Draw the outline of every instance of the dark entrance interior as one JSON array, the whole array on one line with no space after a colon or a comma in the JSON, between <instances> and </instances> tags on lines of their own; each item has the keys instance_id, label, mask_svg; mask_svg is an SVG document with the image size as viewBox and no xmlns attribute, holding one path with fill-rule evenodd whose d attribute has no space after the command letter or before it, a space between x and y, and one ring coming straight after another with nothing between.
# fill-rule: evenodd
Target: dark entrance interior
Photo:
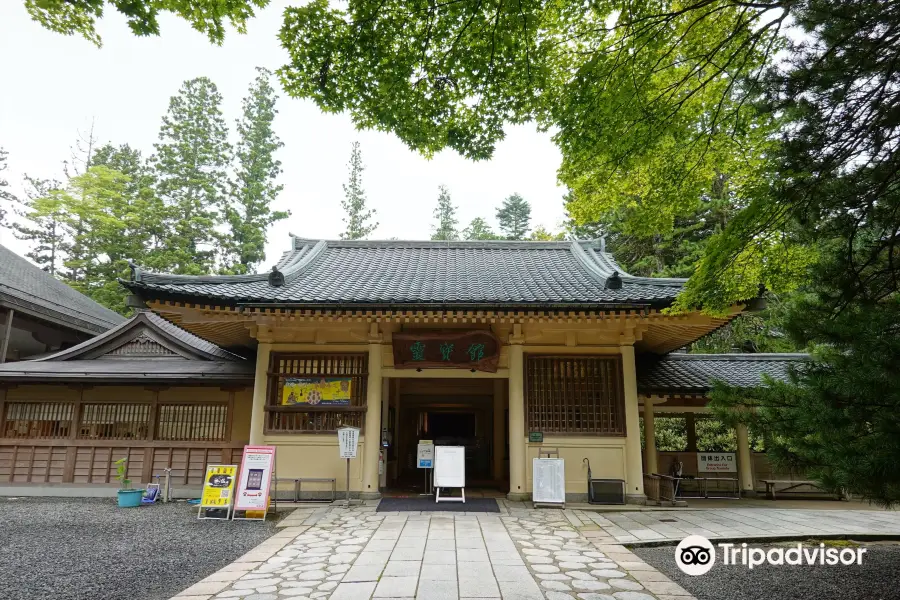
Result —
<instances>
[{"instance_id":1,"label":"dark entrance interior","mask_svg":"<svg viewBox=\"0 0 900 600\"><path fill-rule=\"evenodd\" d=\"M395 380L389 412L389 431L393 446L388 450L387 495L424 492L425 485L425 470L417 468L417 447L420 440L431 440L437 445L465 446L467 492L481 490L487 495L499 495L505 490L507 445L504 433L501 447L495 448L494 431L494 383L488 379L409 379ZM500 479L496 478L494 472L494 452L499 452L503 466ZM505 408L501 413L505 417Z\"/></svg>"}]
</instances>

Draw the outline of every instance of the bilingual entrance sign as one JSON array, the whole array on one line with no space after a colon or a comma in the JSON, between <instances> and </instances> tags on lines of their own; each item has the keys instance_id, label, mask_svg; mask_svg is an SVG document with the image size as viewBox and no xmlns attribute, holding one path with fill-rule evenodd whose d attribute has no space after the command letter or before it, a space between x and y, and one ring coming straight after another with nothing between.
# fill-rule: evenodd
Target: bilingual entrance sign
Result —
<instances>
[{"instance_id":1,"label":"bilingual entrance sign","mask_svg":"<svg viewBox=\"0 0 900 600\"><path fill-rule=\"evenodd\" d=\"M198 513L198 519L221 519L228 520L234 498L235 481L238 467L234 465L208 465L206 470ZM227 511L224 517L214 517L206 516L208 509L218 509Z\"/></svg>"},{"instance_id":2,"label":"bilingual entrance sign","mask_svg":"<svg viewBox=\"0 0 900 600\"><path fill-rule=\"evenodd\" d=\"M357 458L357 453L360 429L353 427L343 427L338 430L339 451L341 459L353 459Z\"/></svg>"},{"instance_id":3,"label":"bilingual entrance sign","mask_svg":"<svg viewBox=\"0 0 900 600\"><path fill-rule=\"evenodd\" d=\"M729 452L699 452L697 455L699 473L710 473L737 472L737 463L735 453Z\"/></svg>"},{"instance_id":4,"label":"bilingual entrance sign","mask_svg":"<svg viewBox=\"0 0 900 600\"><path fill-rule=\"evenodd\" d=\"M267 509L274 466L276 446L244 446L236 496L235 505L235 511L263 511L264 516Z\"/></svg>"},{"instance_id":5,"label":"bilingual entrance sign","mask_svg":"<svg viewBox=\"0 0 900 600\"><path fill-rule=\"evenodd\" d=\"M417 446L417 468L422 469L431 469L434 465L435 446L432 440L420 440Z\"/></svg>"}]
</instances>

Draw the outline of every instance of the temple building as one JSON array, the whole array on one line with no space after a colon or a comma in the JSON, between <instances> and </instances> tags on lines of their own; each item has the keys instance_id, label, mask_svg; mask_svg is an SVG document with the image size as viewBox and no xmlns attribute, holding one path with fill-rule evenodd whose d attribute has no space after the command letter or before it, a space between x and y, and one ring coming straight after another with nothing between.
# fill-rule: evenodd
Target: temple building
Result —
<instances>
[{"instance_id":1,"label":"temple building","mask_svg":"<svg viewBox=\"0 0 900 600\"><path fill-rule=\"evenodd\" d=\"M295 238L271 272L251 275L189 276L151 273L135 267L130 281L123 281L140 313L105 334L42 360L0 365L0 485L108 483L112 460L128 452L138 482L167 467L185 488L198 485L206 462L236 461L244 444L274 445L278 478L335 478L340 490L347 482L335 431L344 425L361 428L359 457L351 461L349 488L364 498L417 485L423 481L415 459L419 440L465 447L467 487L500 489L512 499L528 499L532 488L531 460L550 447L564 460L567 498L583 501L587 493L587 458L594 478L622 481L626 501L644 503L646 478L680 459L690 472L688 454L658 453L653 440L654 418L682 416L687 424L705 413L709 387L716 378L740 385L760 384L764 374L783 379L796 355L688 355L675 352L728 323L745 308L736 304L726 316L666 313L686 280L636 277L626 274L599 241L555 242L326 241ZM747 430L737 429L739 489L752 494L765 465L751 456ZM641 416L648 440L642 445Z\"/></svg>"}]
</instances>

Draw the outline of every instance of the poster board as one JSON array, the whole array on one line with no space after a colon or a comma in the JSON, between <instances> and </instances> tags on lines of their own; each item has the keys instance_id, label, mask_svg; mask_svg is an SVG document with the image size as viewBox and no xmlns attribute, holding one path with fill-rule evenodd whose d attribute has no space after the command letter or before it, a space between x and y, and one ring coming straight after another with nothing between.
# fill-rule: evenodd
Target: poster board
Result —
<instances>
[{"instance_id":1,"label":"poster board","mask_svg":"<svg viewBox=\"0 0 900 600\"><path fill-rule=\"evenodd\" d=\"M281 406L350 406L352 390L352 378L346 377L341 378L323 377L297 377L284 379L281 401Z\"/></svg>"},{"instance_id":2,"label":"poster board","mask_svg":"<svg viewBox=\"0 0 900 600\"><path fill-rule=\"evenodd\" d=\"M417 446L417 468L422 469L429 469L434 467L435 446L432 440L420 440Z\"/></svg>"},{"instance_id":3,"label":"poster board","mask_svg":"<svg viewBox=\"0 0 900 600\"><path fill-rule=\"evenodd\" d=\"M250 446L244 447L241 465L238 478L234 509L236 511L261 511L261 519L264 519L268 508L271 482L273 477L275 462L275 446Z\"/></svg>"},{"instance_id":4,"label":"poster board","mask_svg":"<svg viewBox=\"0 0 900 600\"><path fill-rule=\"evenodd\" d=\"M338 430L339 451L341 459L353 459L357 458L357 453L360 429L353 427L343 427Z\"/></svg>"},{"instance_id":5,"label":"poster board","mask_svg":"<svg viewBox=\"0 0 900 600\"><path fill-rule=\"evenodd\" d=\"M729 452L697 452L698 469L698 473L737 473L737 462L735 453Z\"/></svg>"},{"instance_id":6,"label":"poster board","mask_svg":"<svg viewBox=\"0 0 900 600\"><path fill-rule=\"evenodd\" d=\"M533 481L532 500L534 505L551 505L556 506L565 505L565 468L564 459L556 458L533 458Z\"/></svg>"},{"instance_id":7,"label":"poster board","mask_svg":"<svg viewBox=\"0 0 900 600\"><path fill-rule=\"evenodd\" d=\"M434 487L465 488L465 447L459 446L436 446L434 458Z\"/></svg>"},{"instance_id":8,"label":"poster board","mask_svg":"<svg viewBox=\"0 0 900 600\"><path fill-rule=\"evenodd\" d=\"M238 468L236 465L207 465L198 512L198 519L222 519L226 520L230 518L234 499L235 480ZM222 510L226 510L224 516L208 516L214 511L221 513Z\"/></svg>"}]
</instances>

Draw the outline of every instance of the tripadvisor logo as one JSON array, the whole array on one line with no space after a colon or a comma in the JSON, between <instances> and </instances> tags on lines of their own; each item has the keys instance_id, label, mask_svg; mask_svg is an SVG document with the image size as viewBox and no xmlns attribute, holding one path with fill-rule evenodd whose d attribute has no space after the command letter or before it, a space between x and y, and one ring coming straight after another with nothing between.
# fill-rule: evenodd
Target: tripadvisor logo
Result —
<instances>
[{"instance_id":1,"label":"tripadvisor logo","mask_svg":"<svg viewBox=\"0 0 900 600\"><path fill-rule=\"evenodd\" d=\"M864 548L842 548L826 547L824 543L813 546L801 544L785 548L772 548L768 549L749 547L746 542L739 545L731 543L720 543L722 565L729 566L742 565L751 570L755 567L765 564L778 566L821 565L828 566L862 564L862 556L868 551ZM686 575L697 576L707 573L716 562L716 552L711 542L703 536L692 535L683 539L675 549L676 564Z\"/></svg>"}]
</instances>

